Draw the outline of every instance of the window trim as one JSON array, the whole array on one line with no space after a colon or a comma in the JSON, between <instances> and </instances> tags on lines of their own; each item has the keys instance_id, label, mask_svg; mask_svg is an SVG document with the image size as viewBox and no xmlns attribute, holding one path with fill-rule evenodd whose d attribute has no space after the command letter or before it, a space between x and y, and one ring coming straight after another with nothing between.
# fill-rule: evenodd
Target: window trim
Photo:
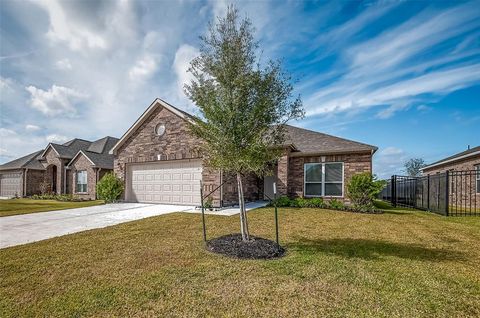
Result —
<instances>
[{"instance_id":1,"label":"window trim","mask_svg":"<svg viewBox=\"0 0 480 318\"><path fill-rule=\"evenodd\" d=\"M154 130L154 134L159 137L163 137L161 136L165 135L166 131L166 125L163 123L157 123L159 124L155 125ZM160 135L158 132L158 129L161 127L163 127L163 131Z\"/></svg>"},{"instance_id":2,"label":"window trim","mask_svg":"<svg viewBox=\"0 0 480 318\"><path fill-rule=\"evenodd\" d=\"M303 192L303 196L308 198L309 197L315 197L338 198L344 198L345 192L344 186L345 176L345 167L344 162L332 161L334 162L318 162L304 163L304 169ZM342 182L325 182L325 165L329 164L342 164ZM306 171L308 165L321 165L322 169L322 178L321 182L306 182ZM340 196L330 195L325 195L325 183L339 184L343 185L341 186L342 193ZM306 187L307 183L310 184L321 184L321 195L316 195L306 194Z\"/></svg>"},{"instance_id":3,"label":"window trim","mask_svg":"<svg viewBox=\"0 0 480 318\"><path fill-rule=\"evenodd\" d=\"M87 170L77 170L75 173L75 193L80 194L88 194L88 174ZM86 190L85 192L76 190L78 189L77 186L79 185L78 180L78 174L82 172L86 173L85 174L85 179L86 181L85 186ZM83 183L82 184L83 186Z\"/></svg>"}]
</instances>

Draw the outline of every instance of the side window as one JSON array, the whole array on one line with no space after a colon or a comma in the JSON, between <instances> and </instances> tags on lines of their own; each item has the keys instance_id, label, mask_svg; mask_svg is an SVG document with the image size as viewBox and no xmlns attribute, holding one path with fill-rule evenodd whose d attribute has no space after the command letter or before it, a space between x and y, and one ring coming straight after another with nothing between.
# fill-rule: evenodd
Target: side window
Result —
<instances>
[{"instance_id":1,"label":"side window","mask_svg":"<svg viewBox=\"0 0 480 318\"><path fill-rule=\"evenodd\" d=\"M77 171L76 176L76 192L79 193L86 193L87 191L87 171L83 170L81 171Z\"/></svg>"}]
</instances>

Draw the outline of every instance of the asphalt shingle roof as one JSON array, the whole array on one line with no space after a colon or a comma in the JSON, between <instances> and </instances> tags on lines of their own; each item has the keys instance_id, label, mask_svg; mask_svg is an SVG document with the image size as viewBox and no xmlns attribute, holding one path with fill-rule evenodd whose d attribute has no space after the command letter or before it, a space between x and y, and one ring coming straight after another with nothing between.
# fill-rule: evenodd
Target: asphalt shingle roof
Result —
<instances>
[{"instance_id":1,"label":"asphalt shingle roof","mask_svg":"<svg viewBox=\"0 0 480 318\"><path fill-rule=\"evenodd\" d=\"M43 150L39 150L39 151L34 152L22 157L13 160L2 165L0 165L0 170L10 170L26 168L44 170L43 165L37 160L38 156L43 152Z\"/></svg>"},{"instance_id":2,"label":"asphalt shingle roof","mask_svg":"<svg viewBox=\"0 0 480 318\"><path fill-rule=\"evenodd\" d=\"M108 136L93 142L81 139L73 139L63 144L49 143L59 155L61 158L72 159L81 151L93 162L96 167L107 169L113 169L113 164L114 156L108 153L113 146L117 143L118 139L113 137ZM0 170L10 170L26 168L32 169L43 170L45 169L41 162L43 150L40 150L6 163L0 166Z\"/></svg>"},{"instance_id":3,"label":"asphalt shingle roof","mask_svg":"<svg viewBox=\"0 0 480 318\"><path fill-rule=\"evenodd\" d=\"M427 169L431 166L437 165L447 161L451 161L469 154L480 151L480 146L476 146L476 147L471 148L461 152L448 157L432 163L423 168L423 169Z\"/></svg>"},{"instance_id":4,"label":"asphalt shingle roof","mask_svg":"<svg viewBox=\"0 0 480 318\"><path fill-rule=\"evenodd\" d=\"M297 151L308 154L308 153L325 154L333 153L364 152L376 151L378 148L374 146L346 139L318 132L297 127L289 125L284 125L286 130L285 139L285 145L293 145Z\"/></svg>"},{"instance_id":5,"label":"asphalt shingle roof","mask_svg":"<svg viewBox=\"0 0 480 318\"><path fill-rule=\"evenodd\" d=\"M61 145L59 144L51 143L51 145L60 156L60 157L64 158L71 159L81 150L87 150L88 148L92 143L92 142L80 139L73 139Z\"/></svg>"},{"instance_id":6,"label":"asphalt shingle roof","mask_svg":"<svg viewBox=\"0 0 480 318\"><path fill-rule=\"evenodd\" d=\"M92 143L86 151L82 151L95 165L97 167L107 169L113 169L114 155L109 154L109 152L118 141L118 139L113 137L107 136Z\"/></svg>"}]
</instances>

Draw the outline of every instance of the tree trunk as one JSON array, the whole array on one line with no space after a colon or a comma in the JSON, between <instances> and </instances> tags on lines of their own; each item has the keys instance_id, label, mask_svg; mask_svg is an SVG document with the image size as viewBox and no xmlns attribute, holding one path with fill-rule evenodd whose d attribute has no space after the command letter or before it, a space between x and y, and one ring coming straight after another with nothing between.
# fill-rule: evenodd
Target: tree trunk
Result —
<instances>
[{"instance_id":1,"label":"tree trunk","mask_svg":"<svg viewBox=\"0 0 480 318\"><path fill-rule=\"evenodd\" d=\"M250 239L248 227L247 216L245 206L243 188L242 180L241 175L240 173L237 173L237 179L238 193L239 201L240 215L241 229L242 239L245 241L249 241Z\"/></svg>"}]
</instances>

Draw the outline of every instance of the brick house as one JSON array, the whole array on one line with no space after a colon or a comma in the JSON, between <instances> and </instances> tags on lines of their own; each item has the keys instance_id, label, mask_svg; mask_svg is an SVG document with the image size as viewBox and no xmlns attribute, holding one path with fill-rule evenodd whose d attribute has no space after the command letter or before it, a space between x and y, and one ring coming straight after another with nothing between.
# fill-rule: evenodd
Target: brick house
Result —
<instances>
[{"instance_id":1,"label":"brick house","mask_svg":"<svg viewBox=\"0 0 480 318\"><path fill-rule=\"evenodd\" d=\"M224 184L211 195L214 206L228 206L238 202L235 178L221 171L216 171L203 166L201 155L196 149L201 141L188 133L188 122L193 117L160 99L156 99L110 151L115 156L114 167L115 174L125 181L124 200L131 202L144 202L193 205L200 205L200 180L205 194ZM286 125L287 138L283 155L273 166L274 175L261 178L251 175L244 176L244 192L246 201L268 198L272 196L273 183L276 179L279 194L294 197L317 197L345 199L345 186L355 173L372 172L372 157L377 147L297 127Z\"/></svg>"},{"instance_id":2,"label":"brick house","mask_svg":"<svg viewBox=\"0 0 480 318\"><path fill-rule=\"evenodd\" d=\"M422 170L422 175L435 175L441 173L450 172L450 177L449 192L451 203L458 205L477 207L480 207L480 145L466 150L435 162L426 166Z\"/></svg>"},{"instance_id":3,"label":"brick house","mask_svg":"<svg viewBox=\"0 0 480 318\"><path fill-rule=\"evenodd\" d=\"M96 199L96 183L106 173L113 170L113 156L108 152L119 139L107 136L93 142L80 139L73 139L63 144L49 143L46 148L6 163L0 166L0 197L28 196L41 193L42 186L46 188L46 192L61 194L73 194L84 199Z\"/></svg>"}]
</instances>

